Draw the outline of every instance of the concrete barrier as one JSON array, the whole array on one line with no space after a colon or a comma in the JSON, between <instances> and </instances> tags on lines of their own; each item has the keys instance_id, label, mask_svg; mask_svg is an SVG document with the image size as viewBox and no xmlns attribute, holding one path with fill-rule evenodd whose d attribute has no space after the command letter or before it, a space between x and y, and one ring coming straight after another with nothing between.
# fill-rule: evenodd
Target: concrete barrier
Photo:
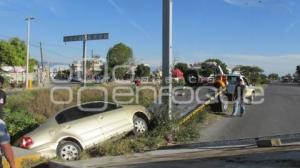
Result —
<instances>
[{"instance_id":1,"label":"concrete barrier","mask_svg":"<svg viewBox=\"0 0 300 168\"><path fill-rule=\"evenodd\" d=\"M22 166L22 162L25 160L29 160L36 161L40 159L40 155L38 153L34 152L35 151L20 149L22 148L13 147L13 149L15 156L15 160L16 166L17 168L21 168ZM9 164L8 163L3 156L3 167L5 168L9 168Z\"/></svg>"},{"instance_id":2,"label":"concrete barrier","mask_svg":"<svg viewBox=\"0 0 300 168\"><path fill-rule=\"evenodd\" d=\"M221 95L224 90L219 91L214 97L212 97L203 104L198 107L192 111L182 119L179 123L179 125L181 125L187 122L188 121L194 116L199 113L203 112L205 107L208 105L219 96Z\"/></svg>"},{"instance_id":3,"label":"concrete barrier","mask_svg":"<svg viewBox=\"0 0 300 168\"><path fill-rule=\"evenodd\" d=\"M257 140L256 143L257 147L277 147L281 146L282 142L281 144L281 139L277 138L273 139L265 140Z\"/></svg>"}]
</instances>

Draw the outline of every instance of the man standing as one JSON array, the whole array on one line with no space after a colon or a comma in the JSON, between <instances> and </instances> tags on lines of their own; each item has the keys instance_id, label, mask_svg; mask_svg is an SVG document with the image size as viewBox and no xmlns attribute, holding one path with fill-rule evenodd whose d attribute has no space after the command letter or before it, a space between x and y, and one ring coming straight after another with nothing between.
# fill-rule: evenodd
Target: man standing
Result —
<instances>
[{"instance_id":1,"label":"man standing","mask_svg":"<svg viewBox=\"0 0 300 168\"><path fill-rule=\"evenodd\" d=\"M2 161L2 159L3 153L5 157L10 166L10 168L15 168L15 164L13 151L11 146L10 143L10 137L9 135L4 121L0 119L0 142L1 152L2 150L0 157L0 168L3 168Z\"/></svg>"},{"instance_id":2,"label":"man standing","mask_svg":"<svg viewBox=\"0 0 300 168\"><path fill-rule=\"evenodd\" d=\"M245 114L245 110L244 97L245 84L243 80L239 77L237 79L237 83L235 89L233 97L234 103L233 111L232 116L236 116L238 112L242 116L246 115Z\"/></svg>"},{"instance_id":3,"label":"man standing","mask_svg":"<svg viewBox=\"0 0 300 168\"><path fill-rule=\"evenodd\" d=\"M2 168L3 167L2 162L2 155L4 154L10 166L10 168L15 168L15 165L13 152L12 148L10 144L10 137L7 130L5 122L2 120L3 114L3 107L6 102L6 95L2 88L4 81L4 79L1 75L0 78L0 111L1 115L0 124L0 146L2 153L1 151L0 160L0 168Z\"/></svg>"}]
</instances>

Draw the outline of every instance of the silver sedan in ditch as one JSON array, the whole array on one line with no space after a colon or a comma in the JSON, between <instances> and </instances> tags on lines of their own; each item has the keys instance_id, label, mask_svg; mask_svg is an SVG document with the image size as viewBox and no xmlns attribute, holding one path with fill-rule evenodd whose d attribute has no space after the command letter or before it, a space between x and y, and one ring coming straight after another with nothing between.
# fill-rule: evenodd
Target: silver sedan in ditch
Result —
<instances>
[{"instance_id":1,"label":"silver sedan in ditch","mask_svg":"<svg viewBox=\"0 0 300 168\"><path fill-rule=\"evenodd\" d=\"M82 150L91 147L118 135L123 135L132 131L136 134L140 134L145 133L148 129L148 125L151 119L151 114L147 111L145 107L137 105L125 105L123 106L112 103L100 102L91 102L66 109L58 113L36 129L22 137L19 142L20 147L38 152L45 157L58 157L64 160L74 160L78 159Z\"/></svg>"}]
</instances>

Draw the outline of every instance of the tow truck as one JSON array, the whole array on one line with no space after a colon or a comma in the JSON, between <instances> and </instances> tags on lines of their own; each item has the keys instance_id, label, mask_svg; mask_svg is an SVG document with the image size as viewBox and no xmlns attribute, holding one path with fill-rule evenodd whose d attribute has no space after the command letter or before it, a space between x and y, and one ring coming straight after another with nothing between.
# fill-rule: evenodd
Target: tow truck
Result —
<instances>
[{"instance_id":1,"label":"tow truck","mask_svg":"<svg viewBox=\"0 0 300 168\"><path fill-rule=\"evenodd\" d=\"M220 65L219 65L215 62L204 62L202 63L194 64L187 72L185 75L185 80L188 86L192 87L211 86L212 86L218 89L218 91L223 92L227 87L228 83L227 76L224 72ZM220 96L224 96L222 94L217 97L217 99L216 103L211 104L212 110L216 112L227 112L228 108L228 104L221 100L225 100Z\"/></svg>"},{"instance_id":2,"label":"tow truck","mask_svg":"<svg viewBox=\"0 0 300 168\"><path fill-rule=\"evenodd\" d=\"M196 65L193 65L187 72L185 76L185 80L187 84L188 85L192 87L203 86L214 86L217 88L226 88L227 84L228 84L227 80L227 76L225 75L223 70L217 63L213 62L203 62L205 63L200 63Z\"/></svg>"}]
</instances>

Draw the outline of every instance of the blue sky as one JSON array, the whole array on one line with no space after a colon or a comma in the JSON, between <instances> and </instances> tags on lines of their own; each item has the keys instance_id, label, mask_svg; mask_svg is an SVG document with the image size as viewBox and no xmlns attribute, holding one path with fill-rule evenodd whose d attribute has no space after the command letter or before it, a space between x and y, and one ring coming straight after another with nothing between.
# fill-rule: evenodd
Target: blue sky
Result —
<instances>
[{"instance_id":1,"label":"blue sky","mask_svg":"<svg viewBox=\"0 0 300 168\"><path fill-rule=\"evenodd\" d=\"M202 61L208 58L220 58L231 66L240 64L260 66L265 69L266 73L277 72L281 74L294 73L296 65L300 64L300 1L294 0L174 0L174 55L177 60L191 63L195 61ZM0 39L6 39L15 35L26 41L26 23L23 19L27 16L32 16L36 18L32 24L32 56L39 59L39 51L37 47L40 40L43 44L49 61L56 62L70 63L72 60L81 58L83 45L79 42L64 44L62 40L64 35L91 33L110 32L110 40L88 42L89 55L92 48L95 54L105 57L108 49L118 42L123 42L133 48L135 57L138 62L150 64L156 66L161 64L161 0L25 0L0 0Z\"/></svg>"}]
</instances>

